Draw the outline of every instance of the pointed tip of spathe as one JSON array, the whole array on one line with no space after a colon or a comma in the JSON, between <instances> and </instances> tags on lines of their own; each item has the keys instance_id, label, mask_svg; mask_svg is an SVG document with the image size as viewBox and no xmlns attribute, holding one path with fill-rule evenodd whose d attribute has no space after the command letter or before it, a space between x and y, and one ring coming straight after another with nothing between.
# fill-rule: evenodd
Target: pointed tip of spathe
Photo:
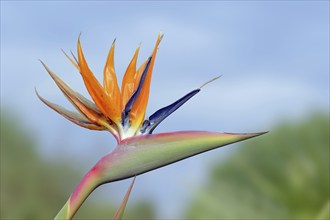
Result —
<instances>
[{"instance_id":1,"label":"pointed tip of spathe","mask_svg":"<svg viewBox=\"0 0 330 220\"><path fill-rule=\"evenodd\" d=\"M265 131L261 132L257 132L251 133L246 133L246 138L244 139L248 139L257 137L268 133L270 131Z\"/></svg>"},{"instance_id":2,"label":"pointed tip of spathe","mask_svg":"<svg viewBox=\"0 0 330 220\"><path fill-rule=\"evenodd\" d=\"M269 132L270 131L262 131L264 132L260 132L246 133L238 133L224 132L224 134L231 135L238 135L247 137L244 139L247 139L263 135Z\"/></svg>"},{"instance_id":3,"label":"pointed tip of spathe","mask_svg":"<svg viewBox=\"0 0 330 220\"><path fill-rule=\"evenodd\" d=\"M269 131L265 131L261 132L257 132L249 134L251 135L251 139L253 137L256 137L269 133Z\"/></svg>"},{"instance_id":4,"label":"pointed tip of spathe","mask_svg":"<svg viewBox=\"0 0 330 220\"><path fill-rule=\"evenodd\" d=\"M254 137L263 135L269 133L269 131L261 131L263 132L258 132L252 133L250 134L254 135Z\"/></svg>"},{"instance_id":5,"label":"pointed tip of spathe","mask_svg":"<svg viewBox=\"0 0 330 220\"><path fill-rule=\"evenodd\" d=\"M271 132L269 131L265 131L261 132L257 133L257 134L261 135Z\"/></svg>"}]
</instances>

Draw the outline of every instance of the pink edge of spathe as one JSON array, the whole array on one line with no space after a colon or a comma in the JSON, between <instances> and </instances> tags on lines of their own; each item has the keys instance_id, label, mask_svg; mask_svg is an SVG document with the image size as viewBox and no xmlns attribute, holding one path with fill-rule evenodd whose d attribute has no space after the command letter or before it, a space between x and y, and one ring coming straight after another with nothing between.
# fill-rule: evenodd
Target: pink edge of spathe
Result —
<instances>
[{"instance_id":1,"label":"pink edge of spathe","mask_svg":"<svg viewBox=\"0 0 330 220\"><path fill-rule=\"evenodd\" d=\"M95 165L83 178L78 185L74 191L71 196L70 203L74 203L81 192L82 190L87 188L87 186L91 184L91 181L96 180L100 173L100 167ZM70 205L71 207L71 204Z\"/></svg>"}]
</instances>

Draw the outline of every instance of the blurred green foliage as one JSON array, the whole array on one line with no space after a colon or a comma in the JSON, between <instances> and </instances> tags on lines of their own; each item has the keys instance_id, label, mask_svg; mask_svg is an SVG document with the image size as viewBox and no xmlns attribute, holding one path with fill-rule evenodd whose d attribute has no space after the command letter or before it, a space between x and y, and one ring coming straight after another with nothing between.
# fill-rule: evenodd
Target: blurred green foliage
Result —
<instances>
[{"instance_id":1,"label":"blurred green foliage","mask_svg":"<svg viewBox=\"0 0 330 220\"><path fill-rule=\"evenodd\" d=\"M238 149L220 163L216 164L205 187L196 193L195 197L189 206L186 217L190 219L329 219L330 204L329 195L329 154L329 115L314 114L310 119L298 124L285 123L273 129L267 134L259 138L248 141L240 145Z\"/></svg>"},{"instance_id":2,"label":"blurred green foliage","mask_svg":"<svg viewBox=\"0 0 330 220\"><path fill-rule=\"evenodd\" d=\"M76 180L82 178L81 171L74 170L68 165L62 163L56 164L44 160L37 154L36 143L30 135L20 127L17 121L1 110L1 143L0 190L0 219L52 219L64 204L78 182ZM95 202L95 200L88 200L78 212L74 219L111 219L114 215L119 204L109 204L106 202ZM151 202L145 201L141 201L131 205L129 201L124 216L126 218L151 219L155 219L155 212Z\"/></svg>"}]
</instances>

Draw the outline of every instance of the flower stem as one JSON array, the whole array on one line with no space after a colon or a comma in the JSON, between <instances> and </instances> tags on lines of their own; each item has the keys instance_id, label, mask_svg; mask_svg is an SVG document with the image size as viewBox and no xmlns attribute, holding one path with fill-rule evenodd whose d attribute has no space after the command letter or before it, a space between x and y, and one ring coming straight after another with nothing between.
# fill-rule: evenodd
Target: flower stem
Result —
<instances>
[{"instance_id":1,"label":"flower stem","mask_svg":"<svg viewBox=\"0 0 330 220\"><path fill-rule=\"evenodd\" d=\"M96 188L100 185L99 176L99 170L97 166L94 166L83 178L81 181L75 189L65 204L59 212L54 219L57 220L61 219L61 220L65 219L66 220L72 219L72 218L82 204L87 198L95 188Z\"/></svg>"}]
</instances>

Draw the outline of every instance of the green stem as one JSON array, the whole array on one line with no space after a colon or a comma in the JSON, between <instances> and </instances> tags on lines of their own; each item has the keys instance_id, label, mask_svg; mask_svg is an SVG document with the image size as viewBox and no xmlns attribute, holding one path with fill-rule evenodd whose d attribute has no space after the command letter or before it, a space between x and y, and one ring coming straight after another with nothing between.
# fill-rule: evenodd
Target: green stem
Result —
<instances>
[{"instance_id":1,"label":"green stem","mask_svg":"<svg viewBox=\"0 0 330 220\"><path fill-rule=\"evenodd\" d=\"M96 188L100 185L99 176L99 170L97 166L94 166L83 178L71 195L63 207L59 212L54 219L57 220L61 219L61 220L65 219L66 220L72 219L72 218L82 204L87 198L95 188Z\"/></svg>"}]
</instances>

